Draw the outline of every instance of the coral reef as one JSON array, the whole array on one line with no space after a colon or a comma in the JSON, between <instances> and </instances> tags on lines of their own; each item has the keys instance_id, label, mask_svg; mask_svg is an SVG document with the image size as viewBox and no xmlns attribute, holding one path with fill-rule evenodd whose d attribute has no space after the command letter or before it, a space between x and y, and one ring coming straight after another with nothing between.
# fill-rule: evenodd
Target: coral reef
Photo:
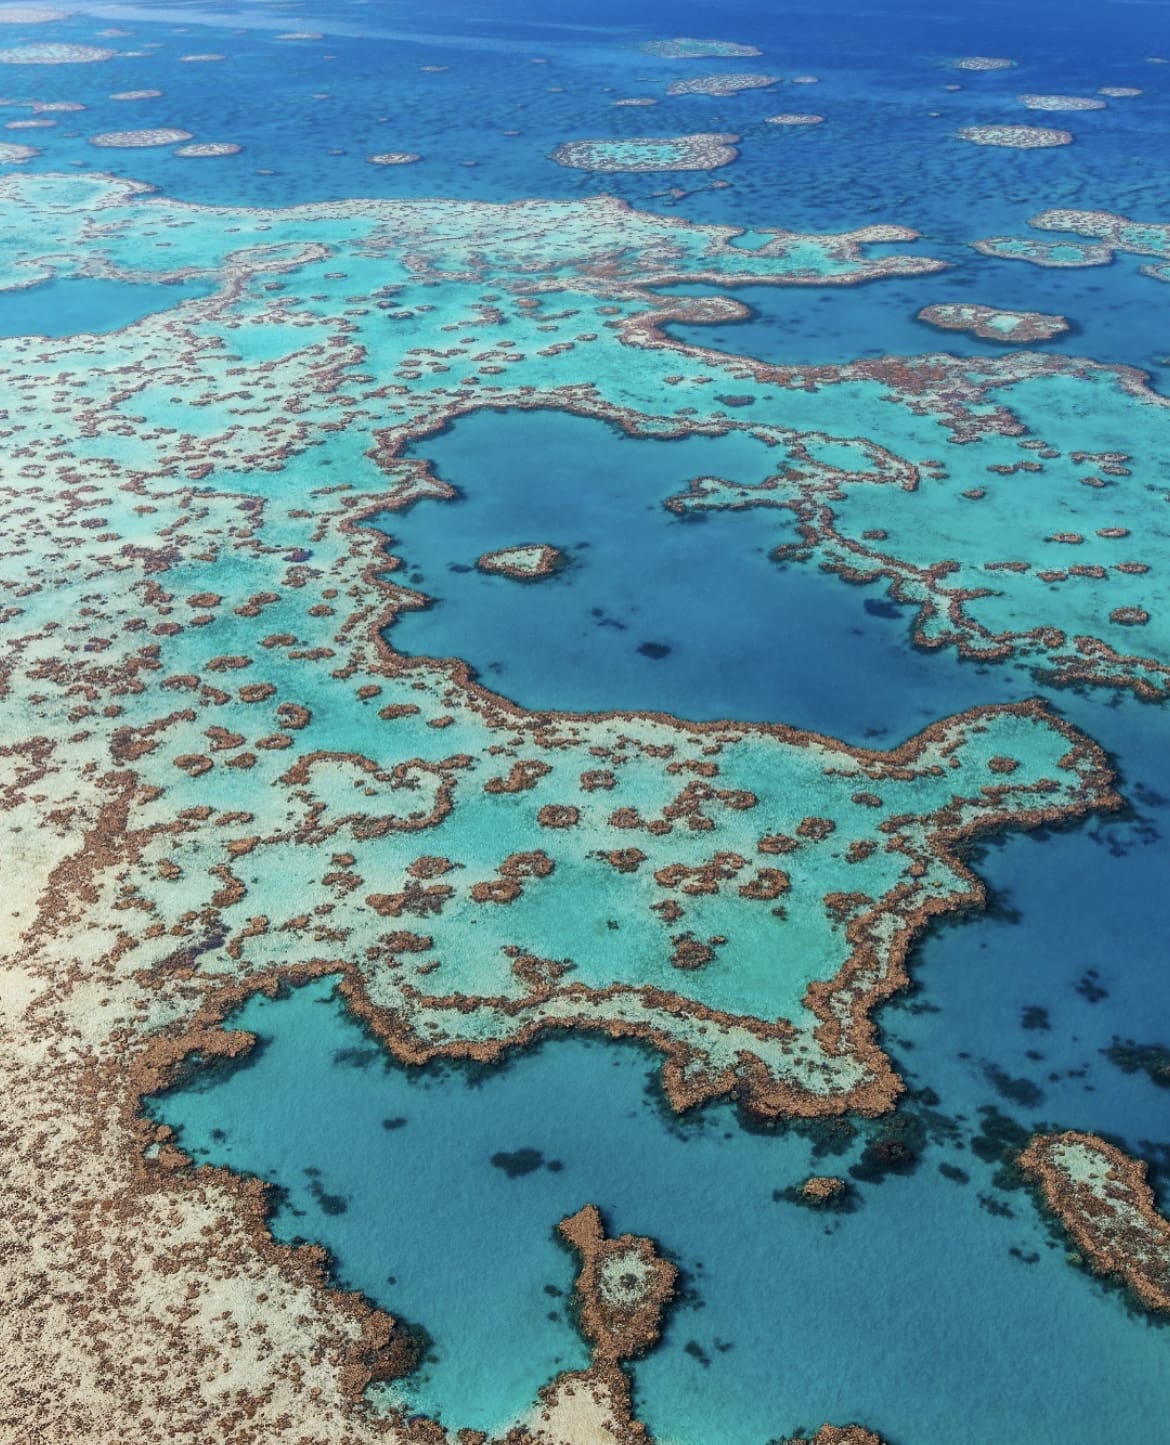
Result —
<instances>
[{"instance_id":1,"label":"coral reef","mask_svg":"<svg viewBox=\"0 0 1170 1445\"><path fill-rule=\"evenodd\" d=\"M483 687L458 659L407 658L393 647L395 616L419 603L379 530L400 509L454 495L412 449L469 411L552 407L609 421L633 438L750 433L770 446L776 471L753 489L700 477L675 507L786 505L837 567L889 575L977 650L985 643L938 552L915 568L834 526L852 494L886 507L921 504L943 485L931 460L817 428L845 389L987 444L996 465L1020 433L1006 407L1049 382L1139 416L1156 404L1131 372L1048 358L881 360L841 368L775 367L671 341L668 323L739 315L724 297L658 297L672 282L842 285L939 269L932 259L864 250L916 238L895 225L821 238L779 231L750 254L732 245L738 229L649 218L608 197L577 203L348 202L281 212L187 206L110 176L18 174L0 178L6 239L0 286L21 289L73 274L129 283L202 279L210 290L101 336L0 338L8 466L2 495L3 681L10 724L0 753L5 853L3 1127L9 1288L45 1304L6 1345L22 1429L84 1437L94 1419L111 1438L209 1437L228 1421L239 1440L437 1438L434 1422L374 1417L357 1400L364 1386L410 1368L412 1335L368 1303L332 1289L321 1252L280 1248L267 1237L262 1186L191 1165L137 1105L201 1060L249 1047L219 1024L248 995L336 972L349 1005L399 1059L491 1059L560 1028L642 1038L657 1051L674 1108L729 1093L762 1118L886 1111L901 1090L869 1015L904 982L911 944L931 920L984 900L963 851L989 833L1064 822L1119 803L1101 750L1037 701L973 709L882 751L775 724L695 723L657 713L530 713ZM557 1379L524 1429L541 1441L584 1412L615 1439L634 1438L625 1380L617 1366ZM1144 511L1082 488L1104 506L1087 525L1057 506L1041 525L1093 540L1051 546L1137 565L1150 542ZM1142 659L1104 658L1087 648L1096 681L1152 676ZM766 399L774 422L727 415L718 394ZM1002 645L1063 657L1048 625ZM1113 478L1125 462L1089 450L1067 464ZM1110 572L1113 608L1140 573Z\"/></svg>"},{"instance_id":2,"label":"coral reef","mask_svg":"<svg viewBox=\"0 0 1170 1445\"><path fill-rule=\"evenodd\" d=\"M1156 1312L1170 1312L1170 1222L1157 1210L1144 1161L1132 1157L1094 1134L1070 1132L1035 1136L1020 1157L1020 1166L1038 1185L1048 1207L1066 1229L1096 1272L1120 1278L1147 1308Z\"/></svg>"},{"instance_id":3,"label":"coral reef","mask_svg":"<svg viewBox=\"0 0 1170 1445\"><path fill-rule=\"evenodd\" d=\"M917 319L945 330L959 330L968 331L983 339L1012 344L1022 345L1050 339L1067 331L1070 326L1066 318L1034 312L1008 311L970 303L940 303L922 308Z\"/></svg>"}]
</instances>

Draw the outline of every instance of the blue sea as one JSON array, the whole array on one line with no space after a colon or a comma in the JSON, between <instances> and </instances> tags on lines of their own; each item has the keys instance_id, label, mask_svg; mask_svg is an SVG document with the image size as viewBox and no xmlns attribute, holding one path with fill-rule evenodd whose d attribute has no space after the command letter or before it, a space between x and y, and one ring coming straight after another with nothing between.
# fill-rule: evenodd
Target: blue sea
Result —
<instances>
[{"instance_id":1,"label":"blue sea","mask_svg":"<svg viewBox=\"0 0 1170 1445\"><path fill-rule=\"evenodd\" d=\"M574 1262L552 1233L559 1219L594 1200L613 1231L650 1235L683 1274L659 1347L631 1368L635 1410L659 1445L765 1445L828 1421L864 1423L894 1445L1074 1445L1170 1439L1170 1330L1067 1258L1068 1241L1001 1167L1004 1148L1042 1127L1095 1130L1148 1161L1161 1203L1170 1207L1170 1094L1104 1052L1119 1041L1169 1045L1170 707L1103 688L1056 688L1018 662L978 663L912 645L913 611L879 585L849 586L817 564L772 555L798 536L790 513L767 509L680 514L662 506L701 474L757 481L760 445L748 437L632 438L606 422L548 409L467 415L413 449L457 495L377 514L394 578L430 599L387 625L387 642L410 657L464 659L484 686L533 711L653 710L686 718L787 722L862 745L891 747L936 719L985 703L1039 696L1109 750L1129 809L1110 818L985 843L972 858L991 905L933 928L913 953L913 987L878 1012L883 1042L910 1088L891 1119L754 1127L727 1101L673 1116L644 1046L559 1035L490 1068L397 1065L346 1011L328 979L245 1004L228 1025L255 1031L260 1044L239 1066L195 1074L147 1105L192 1156L272 1181L274 1235L326 1245L337 1281L425 1330L431 1343L404 1399L449 1426L502 1431L556 1373L588 1362L569 1307ZM1005 347L915 319L923 306L959 301L1064 315L1072 325L1047 350L1140 367L1163 392L1170 374L1170 288L1140 273L1141 256L1065 271L979 255L972 240L1027 235L1030 215L1064 206L1170 221L1170 4L984 0L976 5L599 0L584 9L542 0L417 4L415 0L177 2L83 4L54 25L4 25L0 45L118 45L102 64L0 67L1 122L30 117L30 101L84 105L3 139L37 148L19 173L106 171L202 206L272 208L365 197L505 202L612 194L647 212L744 228L828 232L892 222L922 233L907 250L951 262L949 271L859 284L730 287L749 314L739 322L670 327L678 340L771 362L820 364L939 351L982 358ZM64 277L0 295L0 336L102 334L206 292L204 286ZM548 159L568 140L734 132L739 158L716 171L590 173ZM566 561L538 590L475 568L478 556L523 541L552 542ZM959 126L1067 125L1076 143L1038 152L955 144ZM90 136L133 126L174 127L238 153L185 159L172 146L95 150ZM639 47L677 34L758 46L759 57L666 62ZM837 1214L801 1209L784 1195L812 1172L851 1177L853 1209ZM666 97L670 79L728 71L783 76L774 90ZM1071 115L1021 111L1017 94L1094 96L1101 87L1133 87L1142 94ZM867 1165L867 1146L893 1133L912 1142L910 1165L887 1173ZM1012 57L1012 70L953 71L958 56ZM824 116L817 126L768 126L766 116L793 111ZM418 155L408 165L370 165L385 151Z\"/></svg>"}]
</instances>

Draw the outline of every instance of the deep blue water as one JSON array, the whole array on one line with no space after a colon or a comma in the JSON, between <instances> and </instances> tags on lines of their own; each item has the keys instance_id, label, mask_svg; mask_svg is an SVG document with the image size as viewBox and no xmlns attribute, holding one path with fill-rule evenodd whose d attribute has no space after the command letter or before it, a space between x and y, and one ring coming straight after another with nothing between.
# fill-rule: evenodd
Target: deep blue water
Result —
<instances>
[{"instance_id":1,"label":"deep blue water","mask_svg":"<svg viewBox=\"0 0 1170 1445\"><path fill-rule=\"evenodd\" d=\"M935 931L917 952L916 990L881 1013L886 1043L914 1088L938 1095L931 1138L915 1173L857 1186L857 1211L827 1221L771 1196L815 1168L838 1173L857 1160L863 1140L820 1160L804 1134L753 1134L723 1105L681 1123L665 1116L640 1049L562 1038L483 1076L390 1066L320 986L246 1008L239 1021L267 1040L253 1060L158 1104L195 1154L273 1179L287 1191L272 1227L328 1244L340 1278L431 1331L436 1349L409 1398L455 1425L502 1425L551 1374L585 1358L564 1308L573 1263L550 1233L560 1216L596 1199L615 1228L651 1234L685 1269L689 1286L658 1351L635 1368L638 1410L661 1439L753 1445L825 1419L867 1421L899 1445L1017 1440L1042 1445L1166 1437L1168 1333L1128 1314L1122 1297L1069 1266L1026 1195L999 1189L969 1143L989 1105L1020 1123L1099 1128L1146 1155L1170 1179L1168 1095L1102 1055L1115 1038L1170 1042L1165 834L1170 818L1166 709L1063 692L1052 701L1114 753L1133 814L1037 838L1014 837L985 850L977 864L994 891L989 915ZM1164 6L1137 4L926 4L594 3L584 20L549 2L416 7L338 0L328 6L108 5L53 27L51 39L92 43L111 24L131 33L109 43L144 52L96 65L5 69L6 118L23 118L28 100L83 102L53 128L4 133L41 149L27 170L109 169L193 202L264 207L356 196L583 197L604 188L643 208L736 226L824 231L894 220L923 232L917 250L954 263L942 275L849 288L743 288L753 319L733 326L675 328L684 340L779 361L828 361L938 349L990 355L1003 348L917 323L920 307L947 299L1064 313L1075 329L1047 348L1163 371L1167 291L1123 257L1110 267L1061 272L977 256L969 241L1018 233L1042 206L1096 206L1165 221L1170 86ZM767 554L785 535L782 513L721 514L684 524L661 507L694 474L749 466L734 444L636 442L578 418L506 415L469 418L419 449L462 497L382 518L409 581L436 601L394 625L392 643L409 653L466 656L488 685L539 708L661 708L686 716L779 719L857 739L902 737L945 712L1041 690L1026 674L913 651L905 611L810 567L779 567ZM0 297L0 335L108 332L197 291L66 279ZM742 135L740 160L713 175L587 175L546 159L566 139L725 129ZM89 135L150 124L244 146L237 156L191 161L161 150L94 150ZM959 145L947 137L958 125L1006 122L1068 125L1078 140L1063 150L1015 154ZM567 571L531 589L472 570L488 548L547 539L566 550ZM724 69L819 75L820 83L724 98L664 96L670 77ZM673 64L638 54L638 42L671 34L714 35L759 44L758 59ZM1092 113L1045 117L1015 106L1017 92L1091 93L1103 85L1139 85L1146 94ZM958 74L940 64L964 53L1015 56L1012 72ZM511 1179L490 1159L526 1146L559 1165ZM761 118L784 109L825 114L815 129L768 127ZM388 149L420 152L418 164L378 169L364 157ZM4 26L3 45L45 41L49 27ZM614 109L613 99L647 94L656 107ZM146 87L164 95L131 103L110 96ZM324 30L321 41L278 41L275 35Z\"/></svg>"},{"instance_id":2,"label":"deep blue water","mask_svg":"<svg viewBox=\"0 0 1170 1445\"><path fill-rule=\"evenodd\" d=\"M704 176L684 178L686 216L820 231L894 219L941 238L963 240L1020 227L1037 202L1119 208L1159 199L1159 136L1166 123L1167 72L1146 62L1167 48L1159 6L1033 1L1027 8L1001 3L941 10L917 0L859 9L842 1L773 10L747 0L715 8L706 3L592 5L584 22L550 1L481 8L461 3L418 9L343 1L329 6L241 7L228 14L204 3L104 6L101 21L78 14L51 37L89 43L111 23L131 34L116 41L126 50L161 41L160 49L94 66L44 68L34 79L37 99L83 101L87 112L61 115L58 128L12 135L44 149L34 168L56 169L77 162L154 182L189 199L262 205L369 194L466 196L492 200L589 194L599 188L591 176L548 163L547 154L565 138L730 129L744 136L741 161L719 174L728 187L709 191ZM961 124L1044 119L1013 104L1019 91L1088 93L1115 84L1141 86L1143 97L1067 118L1079 142L1063 150L1015 155L956 145L947 136ZM724 97L663 97L664 82L693 67L638 54L639 42L672 34L715 36L753 43L766 53L750 60L704 60L701 72L759 70L784 77L813 73L820 83ZM214 160L178 160L167 151L94 152L85 136L132 125L179 126L202 140L243 143L243 154ZM605 188L659 210L671 177L607 176ZM972 54L1007 55L1021 62L1014 71L962 75L938 67L949 58ZM822 127L797 132L762 124L762 115L808 109L831 117ZM419 165L376 169L364 157L384 150L410 150L425 157ZM147 87L165 91L154 101L114 102L109 95ZM660 97L657 107L614 109L612 100L641 94ZM46 39L43 29L8 27L12 43ZM275 36L303 31L327 31L323 41L281 41ZM218 63L176 63L184 54L222 54ZM21 74L8 93L26 94Z\"/></svg>"},{"instance_id":3,"label":"deep blue water","mask_svg":"<svg viewBox=\"0 0 1170 1445\"><path fill-rule=\"evenodd\" d=\"M1166 310L1150 279L1138 274L1139 257L1119 256L1111 265L1065 270L982 256L963 246L931 245L928 240L917 246L951 263L953 269L924 278L883 280L852 288L807 288L743 287L729 293L753 310L751 319L727 325L672 325L668 333L692 345L753 355L770 362L831 364L845 360L938 351L977 356L1002 355L1012 348L962 332L945 331L917 319L917 313L928 305L974 301L1001 309L1032 311L1063 316L1071 323L1070 331L1041 344L1038 349L1138 367L1148 372L1164 394L1168 348L1164 321ZM710 294L710 287L684 286L663 289L662 294Z\"/></svg>"},{"instance_id":4,"label":"deep blue water","mask_svg":"<svg viewBox=\"0 0 1170 1445\"><path fill-rule=\"evenodd\" d=\"M1035 686L1013 670L970 665L939 668L932 657L905 645L912 609L895 606L878 587L829 586L815 568L777 563L769 553L797 535L788 511L760 509L679 517L662 506L695 476L713 474L744 482L760 481L776 464L762 444L733 437L661 441L628 437L605 423L556 412L477 412L414 449L460 494L456 501L425 501L379 518L391 551L404 565L395 575L434 599L427 609L402 612L389 633L393 645L408 654L465 657L485 684L530 707L574 711L655 708L688 717L784 721L854 739L910 735L931 719L984 701L1030 694ZM568 566L538 583L521 583L475 570L477 556L521 542L547 542L563 550Z\"/></svg>"}]
</instances>

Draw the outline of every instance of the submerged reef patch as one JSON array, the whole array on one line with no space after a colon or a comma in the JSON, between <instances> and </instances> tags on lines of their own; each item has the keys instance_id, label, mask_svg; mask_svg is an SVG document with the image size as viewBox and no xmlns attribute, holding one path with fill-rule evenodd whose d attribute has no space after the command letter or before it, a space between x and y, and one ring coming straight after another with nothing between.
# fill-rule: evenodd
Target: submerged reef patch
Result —
<instances>
[{"instance_id":1,"label":"submerged reef patch","mask_svg":"<svg viewBox=\"0 0 1170 1445\"><path fill-rule=\"evenodd\" d=\"M955 134L958 138L982 146L1022 149L1046 149L1071 144L1074 138L1069 131L1050 128L1016 125L977 125L960 128Z\"/></svg>"},{"instance_id":2,"label":"submerged reef patch","mask_svg":"<svg viewBox=\"0 0 1170 1445\"><path fill-rule=\"evenodd\" d=\"M37 6L12 5L0 7L0 24L25 25L59 22L68 18L68 12L54 10Z\"/></svg>"},{"instance_id":3,"label":"submerged reef patch","mask_svg":"<svg viewBox=\"0 0 1170 1445\"><path fill-rule=\"evenodd\" d=\"M1142 222L1108 211L1055 208L1040 212L1030 218L1028 225L1040 230L1069 232L1098 242L1116 252L1157 257L1160 262L1170 259L1170 224L1162 222ZM1154 267L1142 267L1143 274L1156 274Z\"/></svg>"},{"instance_id":4,"label":"submerged reef patch","mask_svg":"<svg viewBox=\"0 0 1170 1445\"><path fill-rule=\"evenodd\" d=\"M978 72L995 71L1014 68L1018 62L1012 59L981 56L973 56L956 59L949 62L951 68L971 72Z\"/></svg>"},{"instance_id":5,"label":"submerged reef patch","mask_svg":"<svg viewBox=\"0 0 1170 1445\"><path fill-rule=\"evenodd\" d=\"M822 124L825 117L817 114L799 113L783 113L766 118L766 123L774 125L791 126L809 126Z\"/></svg>"},{"instance_id":6,"label":"submerged reef patch","mask_svg":"<svg viewBox=\"0 0 1170 1445\"><path fill-rule=\"evenodd\" d=\"M1104 244L1079 241L1050 241L1039 238L999 236L981 239L971 243L973 248L983 254L1002 259L1024 260L1039 266L1061 269L1111 264L1113 257L1113 248Z\"/></svg>"},{"instance_id":7,"label":"submerged reef patch","mask_svg":"<svg viewBox=\"0 0 1170 1445\"><path fill-rule=\"evenodd\" d=\"M653 40L645 42L641 47L644 53L670 59L733 58L745 58L759 56L763 52L754 46L735 42L682 37L666 40Z\"/></svg>"},{"instance_id":8,"label":"submerged reef patch","mask_svg":"<svg viewBox=\"0 0 1170 1445\"><path fill-rule=\"evenodd\" d=\"M1085 239L1049 241L1031 237L993 237L972 243L975 249L985 254L1011 259L1025 259L1041 265L1068 266L1109 264L1118 253L1155 257L1154 261L1138 267L1141 274L1160 281L1170 280L1170 224L1159 222L1141 222L1109 211L1053 208L1029 217L1028 225L1038 230L1062 232Z\"/></svg>"},{"instance_id":9,"label":"submerged reef patch","mask_svg":"<svg viewBox=\"0 0 1170 1445\"><path fill-rule=\"evenodd\" d=\"M667 94L671 96L698 94L720 97L726 97L742 91L769 87L779 83L780 77L758 73L719 73L712 75L674 80L667 86Z\"/></svg>"},{"instance_id":10,"label":"submerged reef patch","mask_svg":"<svg viewBox=\"0 0 1170 1445\"><path fill-rule=\"evenodd\" d=\"M191 132L170 128L147 128L121 131L104 132L90 137L90 143L95 146L105 148L146 148L169 145L191 140Z\"/></svg>"},{"instance_id":11,"label":"submerged reef patch","mask_svg":"<svg viewBox=\"0 0 1170 1445\"><path fill-rule=\"evenodd\" d=\"M211 158L239 154L243 148L240 144L223 142L215 143L206 142L182 145L176 148L174 155L185 158Z\"/></svg>"},{"instance_id":12,"label":"submerged reef patch","mask_svg":"<svg viewBox=\"0 0 1170 1445\"><path fill-rule=\"evenodd\" d=\"M562 166L600 172L688 171L717 169L737 159L739 135L719 133L696 133L672 137L634 137L566 142L555 149L549 157Z\"/></svg>"}]
</instances>

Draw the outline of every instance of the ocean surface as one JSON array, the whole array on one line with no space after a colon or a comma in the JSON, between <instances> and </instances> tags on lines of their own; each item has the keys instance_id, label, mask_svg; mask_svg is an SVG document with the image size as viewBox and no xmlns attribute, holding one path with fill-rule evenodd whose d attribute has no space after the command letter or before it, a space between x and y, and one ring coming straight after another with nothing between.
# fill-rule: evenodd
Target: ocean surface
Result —
<instances>
[{"instance_id":1,"label":"ocean surface","mask_svg":"<svg viewBox=\"0 0 1170 1445\"><path fill-rule=\"evenodd\" d=\"M999 1168L1002 1143L1052 1125L1100 1132L1149 1161L1162 1205L1170 1205L1170 1093L1105 1053L1119 1041L1169 1044L1170 707L1106 688L1058 688L1019 661L977 663L912 644L913 606L772 550L797 538L792 514L770 509L676 513L662 506L700 475L758 481L760 444L744 436L634 439L607 422L545 409L476 412L410 450L458 494L376 514L395 580L429 599L386 626L388 644L413 658L462 658L485 687L532 711L660 711L681 717L791 723L860 745L893 746L934 720L982 704L1040 696L1109 751L1129 808L1116 816L986 843L971 857L991 905L932 928L913 952L913 987L878 1011L882 1040L910 1089L892 1119L760 1128L723 1102L673 1116L646 1047L567 1034L510 1055L498 1067L399 1066L348 1013L326 979L246 1004L229 1022L261 1040L241 1064L204 1070L147 1105L191 1155L274 1183L273 1234L326 1245L338 1280L427 1331L428 1355L400 1397L453 1428L504 1429L554 1374L588 1361L569 1308L574 1262L552 1235L559 1219L593 1200L612 1229L652 1236L686 1281L658 1348L632 1368L635 1410L659 1443L761 1445L828 1421L866 1423L895 1445L1079 1445L1165 1438L1170 1411L1170 1331L1066 1258L1067 1241ZM18 174L108 172L203 206L267 209L366 197L506 202L612 194L645 212L742 228L745 255L760 227L822 233L892 222L922 233L906 250L951 262L952 270L845 286L668 286L663 295L732 295L750 310L743 321L667 326L677 340L772 363L827 364L938 351L983 358L1010 348L916 320L923 306L959 301L1067 316L1070 330L1040 349L1140 368L1164 392L1170 364L1170 290L1126 253L1101 266L1055 269L981 255L971 241L1025 235L1037 210L1065 206L1170 222L1170 11L1165 3L748 3L415 3L411 0L247 0L192 4L83 4L53 26L4 24L0 45L117 45L102 63L0 66L1 121L52 120L5 131L5 142L36 147ZM212 289L201 280L131 283L64 273L0 295L0 336L107 334ZM555 164L549 153L571 140L733 132L739 158L716 171L596 173ZM537 541L561 550L563 570L531 587L475 568L485 552ZM1034 152L957 143L960 126L1067 125L1075 143ZM183 158L173 145L97 150L89 137L132 127L171 127L239 153ZM854 1208L830 1215L800 1208L783 1194L813 1172L850 1176ZM759 57L668 61L638 47L677 34L756 45ZM777 86L722 96L665 94L677 77L752 71L783 77ZM1102 86L1140 89L1097 110L1045 114L1020 107L1018 94L1094 96ZM912 1144L902 1168L882 1171L866 1148L892 1132ZM954 71L959 56L1011 57L1012 70ZM781 111L823 115L815 126L768 125ZM834 434L859 434L844 388ZM416 154L409 164L371 165L369 155Z\"/></svg>"}]
</instances>

